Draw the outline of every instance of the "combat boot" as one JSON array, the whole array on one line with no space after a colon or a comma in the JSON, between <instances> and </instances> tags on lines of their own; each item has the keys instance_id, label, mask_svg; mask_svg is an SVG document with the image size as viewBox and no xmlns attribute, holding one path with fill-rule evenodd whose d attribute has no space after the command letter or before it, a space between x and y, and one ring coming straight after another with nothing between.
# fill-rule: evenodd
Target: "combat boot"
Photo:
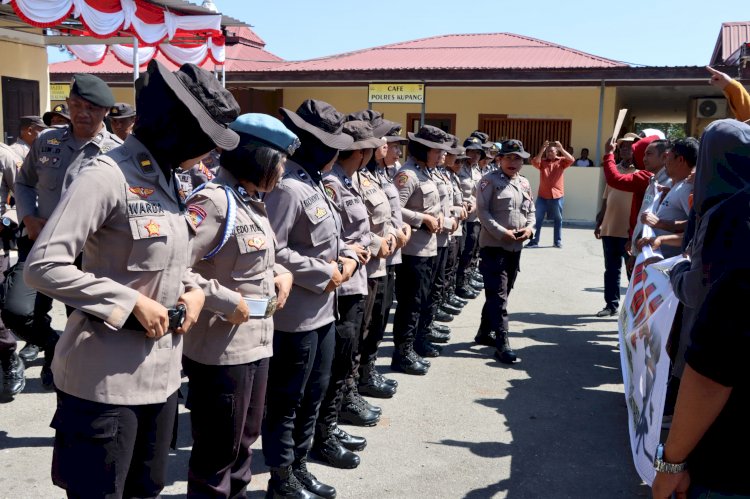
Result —
<instances>
[{"instance_id":1,"label":"combat boot","mask_svg":"<svg viewBox=\"0 0 750 499\"><path fill-rule=\"evenodd\" d=\"M496 335L494 331L484 331L480 328L475 336L474 341L478 344L486 346L495 347L496 345Z\"/></svg>"},{"instance_id":2,"label":"combat boot","mask_svg":"<svg viewBox=\"0 0 750 499\"><path fill-rule=\"evenodd\" d=\"M312 457L333 467L343 469L355 469L360 463L360 458L353 452L345 447L335 435L334 430L338 427L334 424L328 427L315 437L311 452ZM293 465L294 474L305 486L308 490L314 490L307 487L306 479L301 476L302 472L299 472L301 459Z\"/></svg>"},{"instance_id":3,"label":"combat boot","mask_svg":"<svg viewBox=\"0 0 750 499\"><path fill-rule=\"evenodd\" d=\"M447 303L448 303L456 307L462 308L466 306L468 304L468 300L463 299L459 297L454 294L453 294L448 298Z\"/></svg>"},{"instance_id":4,"label":"combat boot","mask_svg":"<svg viewBox=\"0 0 750 499\"><path fill-rule=\"evenodd\" d=\"M26 383L25 374L25 364L18 354L14 352L11 356L0 361L0 365L2 368L2 384L1 389L3 398L11 398L20 393L24 388Z\"/></svg>"},{"instance_id":5,"label":"combat boot","mask_svg":"<svg viewBox=\"0 0 750 499\"><path fill-rule=\"evenodd\" d=\"M451 330L447 325L434 322L431 325L431 329L438 332L449 335L453 332Z\"/></svg>"},{"instance_id":6,"label":"combat boot","mask_svg":"<svg viewBox=\"0 0 750 499\"><path fill-rule=\"evenodd\" d=\"M462 312L460 307L454 306L447 302L444 303L443 304L442 303L438 309L442 311L452 315L458 315Z\"/></svg>"},{"instance_id":7,"label":"combat boot","mask_svg":"<svg viewBox=\"0 0 750 499\"><path fill-rule=\"evenodd\" d=\"M27 342L25 346L20 350L19 355L23 360L25 362L32 362L37 359L40 351L39 347L31 343Z\"/></svg>"},{"instance_id":8,"label":"combat boot","mask_svg":"<svg viewBox=\"0 0 750 499\"><path fill-rule=\"evenodd\" d=\"M333 435L341 444L345 448L351 451L357 452L364 450L368 444L364 437L355 436L350 434L341 428L335 423L332 425L333 429Z\"/></svg>"},{"instance_id":9,"label":"combat boot","mask_svg":"<svg viewBox=\"0 0 750 499\"><path fill-rule=\"evenodd\" d=\"M450 322L454 320L454 316L440 309L438 309L434 316L434 320L436 321L443 322Z\"/></svg>"},{"instance_id":10,"label":"combat boot","mask_svg":"<svg viewBox=\"0 0 750 499\"><path fill-rule=\"evenodd\" d=\"M477 298L481 293L472 288L468 285L464 285L459 287L457 291L457 295L462 298L467 299L473 299Z\"/></svg>"},{"instance_id":11,"label":"combat boot","mask_svg":"<svg viewBox=\"0 0 750 499\"><path fill-rule=\"evenodd\" d=\"M266 499L321 499L321 496L307 490L299 479L293 474L291 465L284 467L272 467L270 470L270 477L267 488Z\"/></svg>"},{"instance_id":12,"label":"combat boot","mask_svg":"<svg viewBox=\"0 0 750 499\"><path fill-rule=\"evenodd\" d=\"M415 352L422 357L438 357L442 351L442 347L433 344L425 338L421 338L416 341L414 347Z\"/></svg>"},{"instance_id":13,"label":"combat boot","mask_svg":"<svg viewBox=\"0 0 750 499\"><path fill-rule=\"evenodd\" d=\"M368 408L366 403L356 391L353 390L345 395L339 414L339 422L359 426L375 426L379 421L380 415Z\"/></svg>"},{"instance_id":14,"label":"combat boot","mask_svg":"<svg viewBox=\"0 0 750 499\"><path fill-rule=\"evenodd\" d=\"M373 363L361 365L360 373L360 377L358 385L358 390L360 394L377 398L392 398L396 391L395 387L387 383L378 376Z\"/></svg>"},{"instance_id":15,"label":"combat boot","mask_svg":"<svg viewBox=\"0 0 750 499\"><path fill-rule=\"evenodd\" d=\"M505 331L498 331L496 334L496 341L495 345L496 347L495 356L500 362L508 364L513 364L517 359L516 353L510 348L508 337L508 333Z\"/></svg>"},{"instance_id":16,"label":"combat boot","mask_svg":"<svg viewBox=\"0 0 750 499\"><path fill-rule=\"evenodd\" d=\"M435 328L431 328L426 335L425 338L427 341L435 343L448 343L450 339L450 333L445 333L440 331Z\"/></svg>"},{"instance_id":17,"label":"combat boot","mask_svg":"<svg viewBox=\"0 0 750 499\"><path fill-rule=\"evenodd\" d=\"M428 371L428 366L419 361L411 345L409 344L405 344L397 347L392 357L391 368L395 371L401 372L412 375L426 375Z\"/></svg>"}]
</instances>

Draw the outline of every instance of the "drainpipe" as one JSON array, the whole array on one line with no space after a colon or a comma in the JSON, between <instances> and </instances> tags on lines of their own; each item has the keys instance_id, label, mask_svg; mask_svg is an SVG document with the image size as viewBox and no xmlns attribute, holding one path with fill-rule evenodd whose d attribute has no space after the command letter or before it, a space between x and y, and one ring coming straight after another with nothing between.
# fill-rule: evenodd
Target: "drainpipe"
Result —
<instances>
[{"instance_id":1,"label":"drainpipe","mask_svg":"<svg viewBox=\"0 0 750 499\"><path fill-rule=\"evenodd\" d=\"M139 77L139 52L138 47L139 49L139 44L138 40L135 36L133 39L133 81L135 82Z\"/></svg>"},{"instance_id":2,"label":"drainpipe","mask_svg":"<svg viewBox=\"0 0 750 499\"><path fill-rule=\"evenodd\" d=\"M597 161L601 161L602 155L601 153L602 141L603 109L604 104L605 88L605 80L601 80L600 89L599 103L598 122L597 130L596 149L596 155Z\"/></svg>"},{"instance_id":3,"label":"drainpipe","mask_svg":"<svg viewBox=\"0 0 750 499\"><path fill-rule=\"evenodd\" d=\"M420 127L424 126L425 125L426 103L426 82L423 81L423 101L421 106L420 123Z\"/></svg>"}]
</instances>

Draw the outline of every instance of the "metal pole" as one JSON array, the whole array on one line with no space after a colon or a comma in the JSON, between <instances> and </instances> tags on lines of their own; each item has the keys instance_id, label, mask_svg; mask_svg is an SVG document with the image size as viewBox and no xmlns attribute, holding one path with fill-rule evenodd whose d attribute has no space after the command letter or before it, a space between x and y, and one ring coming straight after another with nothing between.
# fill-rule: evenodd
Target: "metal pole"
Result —
<instances>
[{"instance_id":1,"label":"metal pole","mask_svg":"<svg viewBox=\"0 0 750 499\"><path fill-rule=\"evenodd\" d=\"M134 37L133 40L133 81L135 82L139 77L139 52L138 48L139 44L138 39Z\"/></svg>"},{"instance_id":2,"label":"metal pole","mask_svg":"<svg viewBox=\"0 0 750 499\"><path fill-rule=\"evenodd\" d=\"M426 103L426 84L423 88L423 98L421 107L420 126L421 127L425 125ZM424 81L423 84L424 86Z\"/></svg>"},{"instance_id":3,"label":"metal pole","mask_svg":"<svg viewBox=\"0 0 750 499\"><path fill-rule=\"evenodd\" d=\"M222 85L225 89L226 87L226 73L225 66L226 65L222 64L222 79L221 77Z\"/></svg>"},{"instance_id":4,"label":"metal pole","mask_svg":"<svg viewBox=\"0 0 750 499\"><path fill-rule=\"evenodd\" d=\"M602 79L600 87L599 105L598 120L597 132L596 147L596 155L597 161L601 161L602 132L603 120L603 111L605 91L605 81Z\"/></svg>"}]
</instances>

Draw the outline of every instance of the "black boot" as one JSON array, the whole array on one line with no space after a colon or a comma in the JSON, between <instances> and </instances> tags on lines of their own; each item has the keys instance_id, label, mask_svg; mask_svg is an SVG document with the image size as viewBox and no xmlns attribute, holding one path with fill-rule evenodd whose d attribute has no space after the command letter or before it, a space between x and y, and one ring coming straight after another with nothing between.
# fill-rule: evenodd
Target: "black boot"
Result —
<instances>
[{"instance_id":1,"label":"black boot","mask_svg":"<svg viewBox=\"0 0 750 499\"><path fill-rule=\"evenodd\" d=\"M334 429L338 427L334 424L322 431L320 435L316 435L311 452L312 457L333 467L343 469L355 469L360 463L360 458L353 452L344 446L334 433ZM297 470L295 466L294 471L297 476ZM304 484L304 479L298 477Z\"/></svg>"},{"instance_id":2,"label":"black boot","mask_svg":"<svg viewBox=\"0 0 750 499\"><path fill-rule=\"evenodd\" d=\"M435 321L444 322L450 322L454 320L454 316L440 309L439 308L435 314L434 319Z\"/></svg>"},{"instance_id":3,"label":"black boot","mask_svg":"<svg viewBox=\"0 0 750 499\"><path fill-rule=\"evenodd\" d=\"M466 306L468 304L468 300L463 299L459 297L454 294L450 296L446 303L448 303L456 307L462 308Z\"/></svg>"},{"instance_id":4,"label":"black boot","mask_svg":"<svg viewBox=\"0 0 750 499\"><path fill-rule=\"evenodd\" d=\"M339 414L339 422L359 426L375 426L379 421L380 415L368 408L366 403L356 391L352 390L345 395Z\"/></svg>"},{"instance_id":5,"label":"black boot","mask_svg":"<svg viewBox=\"0 0 750 499\"><path fill-rule=\"evenodd\" d=\"M415 350L412 350L415 359L426 367L428 368L431 367L431 362L427 359L418 354Z\"/></svg>"},{"instance_id":6,"label":"black boot","mask_svg":"<svg viewBox=\"0 0 750 499\"><path fill-rule=\"evenodd\" d=\"M462 298L469 299L473 299L477 298L480 294L480 292L474 289L467 285L465 285L457 289L457 295Z\"/></svg>"},{"instance_id":7,"label":"black boot","mask_svg":"<svg viewBox=\"0 0 750 499\"><path fill-rule=\"evenodd\" d=\"M306 455L295 460L292 466L293 474L305 488L309 492L316 495L313 497L321 497L325 499L334 499L336 496L336 489L333 487L318 481L316 477L307 469L307 460Z\"/></svg>"},{"instance_id":8,"label":"black boot","mask_svg":"<svg viewBox=\"0 0 750 499\"><path fill-rule=\"evenodd\" d=\"M461 308L459 307L454 306L447 302L440 305L439 310L440 310L449 314L454 315L459 315L461 312Z\"/></svg>"},{"instance_id":9,"label":"black boot","mask_svg":"<svg viewBox=\"0 0 750 499\"><path fill-rule=\"evenodd\" d=\"M468 279L467 283L469 286L477 291L480 291L484 289L484 283L473 279Z\"/></svg>"},{"instance_id":10,"label":"black boot","mask_svg":"<svg viewBox=\"0 0 750 499\"><path fill-rule=\"evenodd\" d=\"M442 351L442 347L433 344L424 338L415 342L414 349L417 354L423 357L438 357Z\"/></svg>"},{"instance_id":11,"label":"black boot","mask_svg":"<svg viewBox=\"0 0 750 499\"><path fill-rule=\"evenodd\" d=\"M391 368L396 371L412 375L426 375L429 367L418 360L411 344L405 344L397 347L392 357Z\"/></svg>"},{"instance_id":12,"label":"black boot","mask_svg":"<svg viewBox=\"0 0 750 499\"><path fill-rule=\"evenodd\" d=\"M33 362L38 356L40 351L39 347L31 343L27 342L23 349L19 352L19 356L21 357L24 362Z\"/></svg>"},{"instance_id":13,"label":"black boot","mask_svg":"<svg viewBox=\"0 0 750 499\"><path fill-rule=\"evenodd\" d=\"M441 333L450 335L452 333L451 329L447 325L434 322L431 325L431 329L432 329Z\"/></svg>"},{"instance_id":14,"label":"black boot","mask_svg":"<svg viewBox=\"0 0 750 499\"><path fill-rule=\"evenodd\" d=\"M55 389L53 371L52 373L51 366L54 355L54 352L59 336L56 331L52 331L48 341L44 346L44 360L40 375L41 381L43 386L46 390L50 391Z\"/></svg>"},{"instance_id":15,"label":"black boot","mask_svg":"<svg viewBox=\"0 0 750 499\"><path fill-rule=\"evenodd\" d=\"M440 331L435 328L431 328L428 332L425 337L429 342L438 343L448 343L450 339L450 334L446 333Z\"/></svg>"},{"instance_id":16,"label":"black boot","mask_svg":"<svg viewBox=\"0 0 750 499\"><path fill-rule=\"evenodd\" d=\"M382 380L377 376L374 364L370 363L361 366L358 390L360 394L377 398L392 398L396 392L396 388Z\"/></svg>"},{"instance_id":17,"label":"black boot","mask_svg":"<svg viewBox=\"0 0 750 499\"><path fill-rule=\"evenodd\" d=\"M269 481L266 495L266 499L320 499L320 496L305 489L304 484L293 474L291 465L284 467L272 467L270 470L271 477Z\"/></svg>"},{"instance_id":18,"label":"black boot","mask_svg":"<svg viewBox=\"0 0 750 499\"><path fill-rule=\"evenodd\" d=\"M494 331L484 331L480 328L475 336L474 341L478 344L492 347L496 347L496 335Z\"/></svg>"},{"instance_id":19,"label":"black boot","mask_svg":"<svg viewBox=\"0 0 750 499\"><path fill-rule=\"evenodd\" d=\"M352 435L347 432L334 423L333 425L333 435L341 444L345 448L354 452L358 452L364 450L367 445L366 438Z\"/></svg>"},{"instance_id":20,"label":"black boot","mask_svg":"<svg viewBox=\"0 0 750 499\"><path fill-rule=\"evenodd\" d=\"M478 282L480 283L484 283L484 281L483 277L481 273L477 271L473 271L470 276L473 280Z\"/></svg>"},{"instance_id":21,"label":"black boot","mask_svg":"<svg viewBox=\"0 0 750 499\"><path fill-rule=\"evenodd\" d=\"M496 348L495 357L503 363L510 364L514 363L517 359L516 353L510 348L508 337L508 333L504 331L498 331L496 334Z\"/></svg>"},{"instance_id":22,"label":"black boot","mask_svg":"<svg viewBox=\"0 0 750 499\"><path fill-rule=\"evenodd\" d=\"M396 388L398 387L398 383L396 380L388 378L384 376L375 368L373 370L375 376L384 383Z\"/></svg>"},{"instance_id":23,"label":"black boot","mask_svg":"<svg viewBox=\"0 0 750 499\"><path fill-rule=\"evenodd\" d=\"M26 384L25 373L25 366L23 361L18 354L14 353L8 358L0 361L0 367L2 367L2 384L0 387L2 398L12 398L23 390Z\"/></svg>"}]
</instances>

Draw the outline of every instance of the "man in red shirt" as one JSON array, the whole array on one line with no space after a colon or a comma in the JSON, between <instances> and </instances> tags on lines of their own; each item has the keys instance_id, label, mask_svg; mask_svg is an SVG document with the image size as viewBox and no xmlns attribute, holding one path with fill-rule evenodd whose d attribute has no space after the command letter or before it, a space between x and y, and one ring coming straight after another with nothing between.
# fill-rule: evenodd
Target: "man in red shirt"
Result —
<instances>
[{"instance_id":1,"label":"man in red shirt","mask_svg":"<svg viewBox=\"0 0 750 499\"><path fill-rule=\"evenodd\" d=\"M533 239L528 243L526 247L537 247L541 232L542 225L546 215L554 220L554 247L562 248L561 234L562 224L562 216L564 200L564 181L563 177L564 171L575 162L575 158L564 149L559 141L551 142L545 141L543 148L532 160L532 165L540 171L540 182L535 206L536 210L536 226Z\"/></svg>"}]
</instances>

